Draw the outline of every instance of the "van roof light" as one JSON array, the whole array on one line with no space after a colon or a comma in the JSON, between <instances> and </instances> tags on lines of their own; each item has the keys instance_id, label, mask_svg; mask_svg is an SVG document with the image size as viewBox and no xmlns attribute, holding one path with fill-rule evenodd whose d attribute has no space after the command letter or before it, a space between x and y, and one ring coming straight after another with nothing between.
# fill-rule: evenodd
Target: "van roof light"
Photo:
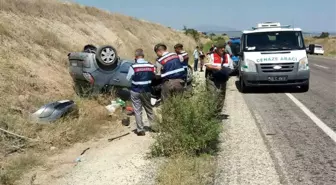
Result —
<instances>
[{"instance_id":1,"label":"van roof light","mask_svg":"<svg viewBox=\"0 0 336 185\"><path fill-rule=\"evenodd\" d=\"M261 23L257 24L257 27L252 27L253 30L261 29L270 28L289 28L292 26L288 25L282 25L278 22L263 22L265 23Z\"/></svg>"}]
</instances>

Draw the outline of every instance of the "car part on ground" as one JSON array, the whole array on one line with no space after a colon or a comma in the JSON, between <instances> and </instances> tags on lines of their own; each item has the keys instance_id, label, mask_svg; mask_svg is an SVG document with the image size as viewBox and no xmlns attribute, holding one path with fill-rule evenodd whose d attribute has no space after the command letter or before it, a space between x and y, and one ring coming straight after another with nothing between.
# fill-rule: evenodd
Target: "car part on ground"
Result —
<instances>
[{"instance_id":1,"label":"car part on ground","mask_svg":"<svg viewBox=\"0 0 336 185\"><path fill-rule=\"evenodd\" d=\"M31 115L31 119L34 121L41 123L46 123L55 121L71 113L74 115L76 115L78 114L78 110L76 104L71 100L60 100L62 101L58 101L50 103L49 103L43 106L34 113Z\"/></svg>"}]
</instances>

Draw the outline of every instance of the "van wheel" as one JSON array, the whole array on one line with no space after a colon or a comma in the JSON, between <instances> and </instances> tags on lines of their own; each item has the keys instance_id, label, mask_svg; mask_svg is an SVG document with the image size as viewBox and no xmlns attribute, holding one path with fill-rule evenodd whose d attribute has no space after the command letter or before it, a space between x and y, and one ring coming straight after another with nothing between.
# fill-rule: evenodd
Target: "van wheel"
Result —
<instances>
[{"instance_id":1,"label":"van wheel","mask_svg":"<svg viewBox=\"0 0 336 185\"><path fill-rule=\"evenodd\" d=\"M97 63L100 68L104 70L114 70L117 66L118 57L116 49L114 47L107 45L105 46L99 47L97 51L96 56Z\"/></svg>"},{"instance_id":2,"label":"van wheel","mask_svg":"<svg viewBox=\"0 0 336 185\"><path fill-rule=\"evenodd\" d=\"M243 77L240 77L239 81L240 87L239 85L240 89L240 92L243 93L248 93L249 89L250 88L246 86L243 79L241 78Z\"/></svg>"},{"instance_id":3,"label":"van wheel","mask_svg":"<svg viewBox=\"0 0 336 185\"><path fill-rule=\"evenodd\" d=\"M309 82L308 84L300 86L300 87L299 91L302 92L308 92L309 90Z\"/></svg>"}]
</instances>

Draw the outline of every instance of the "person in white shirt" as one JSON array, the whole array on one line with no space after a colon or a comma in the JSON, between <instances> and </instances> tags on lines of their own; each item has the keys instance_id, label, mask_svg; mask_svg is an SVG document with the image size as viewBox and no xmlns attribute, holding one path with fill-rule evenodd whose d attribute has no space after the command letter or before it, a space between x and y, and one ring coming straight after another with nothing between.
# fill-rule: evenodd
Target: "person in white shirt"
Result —
<instances>
[{"instance_id":1,"label":"person in white shirt","mask_svg":"<svg viewBox=\"0 0 336 185\"><path fill-rule=\"evenodd\" d=\"M193 53L194 59L194 69L195 73L197 70L199 58L199 53L198 49L199 51L199 46L197 46Z\"/></svg>"}]
</instances>

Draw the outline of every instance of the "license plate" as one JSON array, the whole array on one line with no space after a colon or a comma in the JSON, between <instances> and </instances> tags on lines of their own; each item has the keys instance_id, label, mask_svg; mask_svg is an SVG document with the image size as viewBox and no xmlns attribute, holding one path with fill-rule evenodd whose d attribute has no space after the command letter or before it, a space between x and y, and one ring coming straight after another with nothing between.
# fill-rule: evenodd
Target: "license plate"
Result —
<instances>
[{"instance_id":1,"label":"license plate","mask_svg":"<svg viewBox=\"0 0 336 185\"><path fill-rule=\"evenodd\" d=\"M270 81L287 81L287 76L269 76L268 79Z\"/></svg>"}]
</instances>

